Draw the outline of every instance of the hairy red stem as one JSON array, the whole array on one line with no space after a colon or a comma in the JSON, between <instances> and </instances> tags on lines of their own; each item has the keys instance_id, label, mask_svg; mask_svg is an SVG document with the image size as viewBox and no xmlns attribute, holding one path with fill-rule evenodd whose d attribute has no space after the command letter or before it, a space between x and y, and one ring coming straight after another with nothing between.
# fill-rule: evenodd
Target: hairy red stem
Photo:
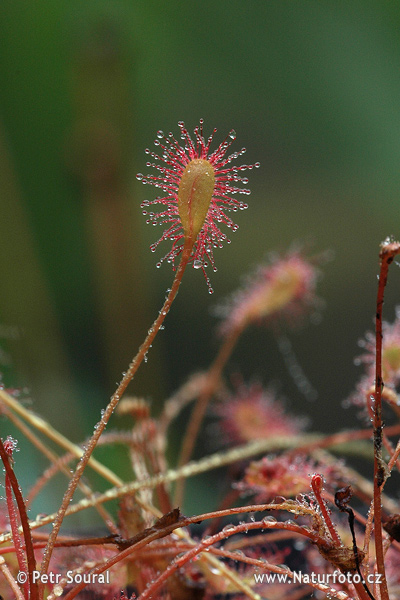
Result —
<instances>
[{"instance_id":1,"label":"hairy red stem","mask_svg":"<svg viewBox=\"0 0 400 600\"><path fill-rule=\"evenodd\" d=\"M386 478L385 467L382 456L382 431L383 427L382 414L382 391L384 384L382 377L382 342L383 338L382 321L382 317L384 298L384 293L388 275L389 266L396 255L400 253L400 244L397 242L386 242L382 244L380 254L380 268L377 297L375 334L376 338L376 363L375 374L374 411L374 496L373 500L374 512L374 532L377 569L382 578L381 582L380 591L382 600L389 600L385 571L383 545L382 530L382 511L381 498L382 486Z\"/></svg>"},{"instance_id":2,"label":"hairy red stem","mask_svg":"<svg viewBox=\"0 0 400 600\"><path fill-rule=\"evenodd\" d=\"M13 551L15 552L17 559L19 571L22 572L27 573L28 569L25 557L26 549L23 539L20 534L17 513L14 503L12 493L12 489L9 477L6 474L5 480L6 500L12 536L14 543ZM23 584L24 593L26 600L29 600L29 583L28 578Z\"/></svg>"},{"instance_id":3,"label":"hairy red stem","mask_svg":"<svg viewBox=\"0 0 400 600\"><path fill-rule=\"evenodd\" d=\"M3 442L0 437L0 457L4 465L6 476L9 480L17 505L23 532L26 554L26 558L28 571L29 591L29 596L30 600L38 600L38 588L37 584L33 582L33 573L36 569L36 562L34 554L32 538L28 518L24 501L16 476L10 463L8 454L4 447Z\"/></svg>"}]
</instances>

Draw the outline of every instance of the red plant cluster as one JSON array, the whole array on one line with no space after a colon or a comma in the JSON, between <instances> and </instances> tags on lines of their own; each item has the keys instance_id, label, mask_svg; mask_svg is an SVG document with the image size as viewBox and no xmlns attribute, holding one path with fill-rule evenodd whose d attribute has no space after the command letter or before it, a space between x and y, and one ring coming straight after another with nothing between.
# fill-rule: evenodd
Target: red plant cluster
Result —
<instances>
[{"instance_id":1,"label":"red plant cluster","mask_svg":"<svg viewBox=\"0 0 400 600\"><path fill-rule=\"evenodd\" d=\"M319 273L314 260L307 259L300 250L296 250L281 256L273 254L268 262L259 266L254 274L246 279L245 285L218 309L219 314L224 318L220 331L225 335L238 328L242 329L252 323L264 323L269 324L278 322L291 325L296 324L307 314L317 309L321 303L316 295L316 289Z\"/></svg>"},{"instance_id":2,"label":"red plant cluster","mask_svg":"<svg viewBox=\"0 0 400 600\"><path fill-rule=\"evenodd\" d=\"M247 385L243 383L231 394L226 394L222 401L215 406L213 412L220 417L220 424L219 428L224 437L231 443L242 443L274 436L289 437L299 435L307 421L303 418L295 418L286 411L283 403L276 398L272 390L266 390L259 384Z\"/></svg>"}]
</instances>

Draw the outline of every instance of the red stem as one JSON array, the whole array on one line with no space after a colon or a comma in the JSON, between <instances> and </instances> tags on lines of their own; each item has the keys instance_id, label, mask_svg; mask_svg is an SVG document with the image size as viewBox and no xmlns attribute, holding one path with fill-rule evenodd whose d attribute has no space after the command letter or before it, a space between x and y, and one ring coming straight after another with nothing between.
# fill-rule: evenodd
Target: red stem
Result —
<instances>
[{"instance_id":1,"label":"red stem","mask_svg":"<svg viewBox=\"0 0 400 600\"><path fill-rule=\"evenodd\" d=\"M34 554L32 538L24 500L15 474L9 460L9 457L4 447L2 440L0 438L0 457L4 465L6 473L6 478L8 478L17 504L18 509L23 532L23 535L25 544L29 586L29 596L30 600L38 600L38 588L37 584L33 582L33 573L36 569L36 562ZM14 544L16 543L14 539Z\"/></svg>"},{"instance_id":2,"label":"red stem","mask_svg":"<svg viewBox=\"0 0 400 600\"><path fill-rule=\"evenodd\" d=\"M383 338L382 323L382 314L384 299L384 293L387 280L389 266L396 255L400 253L400 245L398 242L382 243L380 254L380 270L377 297L376 318L376 360L374 402L374 497L373 501L374 511L374 529L375 547L377 566L377 571L382 576L380 590L382 600L389 600L385 571L383 545L382 528L382 513L381 496L382 486L385 480L385 467L382 456L382 431L383 427L382 416L382 391L384 384L382 377L382 342Z\"/></svg>"},{"instance_id":3,"label":"red stem","mask_svg":"<svg viewBox=\"0 0 400 600\"><path fill-rule=\"evenodd\" d=\"M319 475L312 475L311 482L312 488L319 506L326 525L331 535L333 541L336 546L341 546L342 543L336 531L331 519L325 502L321 495L322 483L322 477Z\"/></svg>"},{"instance_id":4,"label":"red stem","mask_svg":"<svg viewBox=\"0 0 400 600\"><path fill-rule=\"evenodd\" d=\"M28 569L25 557L25 551L26 553L25 545L19 531L19 525L16 511L12 495L12 489L9 477L6 475L5 479L6 499L9 518L12 536L14 543L13 551L15 552L17 559L19 571L22 572L27 573ZM24 593L26 600L29 600L29 583L28 578L23 584Z\"/></svg>"}]
</instances>

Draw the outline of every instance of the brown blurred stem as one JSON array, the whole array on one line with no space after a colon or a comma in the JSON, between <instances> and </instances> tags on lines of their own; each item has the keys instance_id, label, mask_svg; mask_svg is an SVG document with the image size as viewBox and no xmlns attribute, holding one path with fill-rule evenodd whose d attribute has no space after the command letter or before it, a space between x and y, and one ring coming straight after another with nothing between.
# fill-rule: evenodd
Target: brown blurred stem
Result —
<instances>
[{"instance_id":1,"label":"brown blurred stem","mask_svg":"<svg viewBox=\"0 0 400 600\"><path fill-rule=\"evenodd\" d=\"M223 370L230 357L239 337L244 329L244 322L241 323L228 334L220 348L218 355L212 364L206 377L206 382L198 398L193 410L183 441L178 465L178 469L190 460L207 407L219 384ZM181 506L183 501L185 481L182 477L177 482L175 498L176 505Z\"/></svg>"}]
</instances>

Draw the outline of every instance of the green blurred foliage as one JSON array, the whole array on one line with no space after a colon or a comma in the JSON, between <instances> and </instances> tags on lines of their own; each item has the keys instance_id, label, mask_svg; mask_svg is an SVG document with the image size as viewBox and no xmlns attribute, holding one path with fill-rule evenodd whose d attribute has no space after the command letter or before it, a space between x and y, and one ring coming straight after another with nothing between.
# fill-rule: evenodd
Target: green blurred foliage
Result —
<instances>
[{"instance_id":1,"label":"green blurred foliage","mask_svg":"<svg viewBox=\"0 0 400 600\"><path fill-rule=\"evenodd\" d=\"M132 393L151 397L156 407L195 369L207 367L216 352L215 323L209 308L238 286L240 279L272 250L284 251L293 241L310 244L314 252L332 248L336 259L326 266L320 293L327 302L322 324L291 335L296 357L319 394L318 402L307 404L288 376L273 336L261 330L249 331L242 339L227 372L274 382L295 412L311 414L315 427L325 431L352 424L354 416L339 409L359 374L351 362L358 351L356 342L373 323L378 245L389 234L399 237L400 147L400 9L397 2L351 0L346 2L231 1L91 0L3 0L0 16L1 138L0 193L3 297L0 302L0 320L20 331L19 339L2 340L13 359L13 367L4 364L5 385L28 385L36 408L76 441L87 436L159 308L173 277L167 266L155 270L156 257L147 250L159 233L144 223L139 202L156 193L135 181L135 172L145 170L144 147L151 147L157 129L177 133L177 120L184 120L190 131L203 116L207 133L215 126L222 138L233 126L238 133L237 148L248 147L245 162L261 161L262 168L251 174L250 209L238 217L240 228L229 247L215 253L218 272L211 276L215 294L210 298L200 272L190 271L152 354L132 387ZM397 272L392 272L385 316L391 320L400 297Z\"/></svg>"}]
</instances>

